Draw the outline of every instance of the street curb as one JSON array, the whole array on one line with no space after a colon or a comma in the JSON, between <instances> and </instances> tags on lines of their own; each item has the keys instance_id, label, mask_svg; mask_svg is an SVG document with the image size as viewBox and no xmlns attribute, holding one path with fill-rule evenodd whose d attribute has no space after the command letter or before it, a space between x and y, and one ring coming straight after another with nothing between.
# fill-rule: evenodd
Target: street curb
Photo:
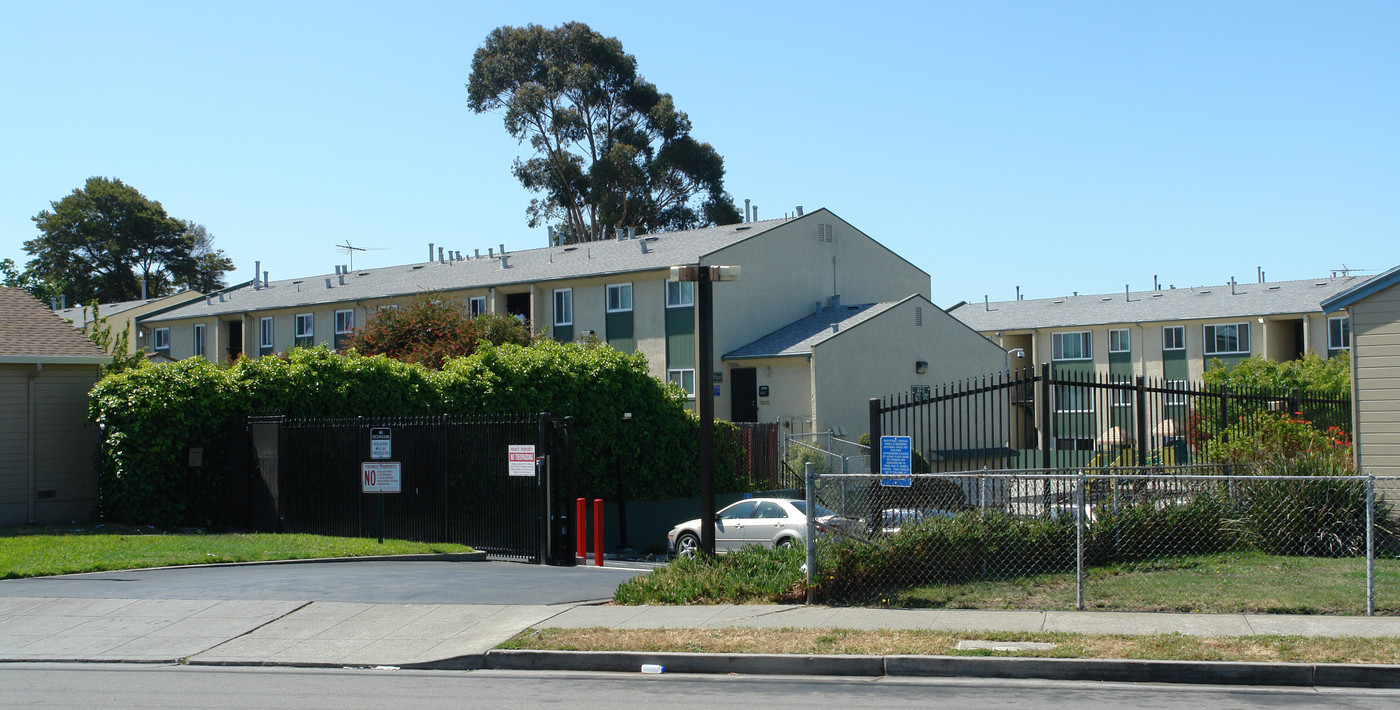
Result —
<instances>
[{"instance_id":1,"label":"street curb","mask_svg":"<svg viewBox=\"0 0 1400 710\"><path fill-rule=\"evenodd\" d=\"M727 654L593 651L492 650L485 653L481 668L492 670L535 670L613 672L639 672L643 663L660 665L669 673L713 673L717 674L927 677L1022 679L1147 683L1358 688L1400 688L1400 665L1272 663L994 657L747 654ZM459 664L470 662L476 656L450 659Z\"/></svg>"}]
</instances>

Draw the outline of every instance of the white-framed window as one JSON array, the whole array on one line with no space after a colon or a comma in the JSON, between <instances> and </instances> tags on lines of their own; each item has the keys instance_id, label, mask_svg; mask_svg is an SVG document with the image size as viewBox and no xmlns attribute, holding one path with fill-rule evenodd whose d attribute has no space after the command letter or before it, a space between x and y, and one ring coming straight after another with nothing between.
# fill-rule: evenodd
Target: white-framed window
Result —
<instances>
[{"instance_id":1,"label":"white-framed window","mask_svg":"<svg viewBox=\"0 0 1400 710\"><path fill-rule=\"evenodd\" d=\"M1162 347L1164 351L1185 350L1184 326L1167 326L1162 329L1163 335L1163 343Z\"/></svg>"},{"instance_id":2,"label":"white-framed window","mask_svg":"<svg viewBox=\"0 0 1400 710\"><path fill-rule=\"evenodd\" d=\"M193 354L196 356L204 356L206 351L206 324L195 324L193 328Z\"/></svg>"},{"instance_id":3,"label":"white-framed window","mask_svg":"<svg viewBox=\"0 0 1400 710\"><path fill-rule=\"evenodd\" d=\"M260 348L273 348L274 321L273 317L262 317L260 320Z\"/></svg>"},{"instance_id":4,"label":"white-framed window","mask_svg":"<svg viewBox=\"0 0 1400 710\"><path fill-rule=\"evenodd\" d=\"M606 313L630 312L633 310L633 291L631 282L621 284L611 284L607 286L607 298Z\"/></svg>"},{"instance_id":5,"label":"white-framed window","mask_svg":"<svg viewBox=\"0 0 1400 710\"><path fill-rule=\"evenodd\" d=\"M335 334L340 335L350 334L355 329L355 319L353 310L337 310L335 313Z\"/></svg>"},{"instance_id":6,"label":"white-framed window","mask_svg":"<svg viewBox=\"0 0 1400 710\"><path fill-rule=\"evenodd\" d=\"M1052 333L1052 359L1057 361L1080 360L1092 360L1091 339L1091 333L1087 331Z\"/></svg>"},{"instance_id":7,"label":"white-framed window","mask_svg":"<svg viewBox=\"0 0 1400 710\"><path fill-rule=\"evenodd\" d=\"M472 317L476 317L485 313L486 311L486 298L483 296L478 296L469 298L469 312Z\"/></svg>"},{"instance_id":8,"label":"white-framed window","mask_svg":"<svg viewBox=\"0 0 1400 710\"><path fill-rule=\"evenodd\" d=\"M153 348L158 351L163 350L169 351L170 347L170 329L167 327L163 328L158 328L154 330L154 344Z\"/></svg>"},{"instance_id":9,"label":"white-framed window","mask_svg":"<svg viewBox=\"0 0 1400 710\"><path fill-rule=\"evenodd\" d=\"M1128 329L1109 329L1109 353L1126 353L1130 352L1130 341Z\"/></svg>"},{"instance_id":10,"label":"white-framed window","mask_svg":"<svg viewBox=\"0 0 1400 710\"><path fill-rule=\"evenodd\" d=\"M1069 385L1055 385L1054 390L1054 411L1060 413L1093 412L1093 404L1089 389L1083 386Z\"/></svg>"},{"instance_id":11,"label":"white-framed window","mask_svg":"<svg viewBox=\"0 0 1400 710\"><path fill-rule=\"evenodd\" d=\"M669 369L667 375L667 381L680 385L687 393L691 397L695 396L695 369Z\"/></svg>"},{"instance_id":12,"label":"white-framed window","mask_svg":"<svg viewBox=\"0 0 1400 710\"><path fill-rule=\"evenodd\" d=\"M558 289L553 291L554 305L554 326L568 326L573 324L573 319L572 288L568 289Z\"/></svg>"},{"instance_id":13,"label":"white-framed window","mask_svg":"<svg viewBox=\"0 0 1400 710\"><path fill-rule=\"evenodd\" d=\"M1328 319L1328 350L1349 350L1351 333L1349 317L1333 317Z\"/></svg>"},{"instance_id":14,"label":"white-framed window","mask_svg":"<svg viewBox=\"0 0 1400 710\"><path fill-rule=\"evenodd\" d=\"M1134 391L1129 389L1110 389L1110 403L1112 407L1132 407Z\"/></svg>"},{"instance_id":15,"label":"white-framed window","mask_svg":"<svg viewBox=\"0 0 1400 710\"><path fill-rule=\"evenodd\" d=\"M1187 395L1188 387L1188 382L1185 380L1167 380L1164 384L1166 389L1171 390L1165 395L1164 404L1168 406L1183 406L1188 404L1188 399Z\"/></svg>"},{"instance_id":16,"label":"white-framed window","mask_svg":"<svg viewBox=\"0 0 1400 710\"><path fill-rule=\"evenodd\" d=\"M1249 330L1249 323L1237 323L1233 324L1204 325L1204 355L1229 354L1246 354L1250 353Z\"/></svg>"},{"instance_id":17,"label":"white-framed window","mask_svg":"<svg viewBox=\"0 0 1400 710\"><path fill-rule=\"evenodd\" d=\"M314 337L314 314L308 313L303 314L297 314L295 317L295 338L310 338Z\"/></svg>"},{"instance_id":18,"label":"white-framed window","mask_svg":"<svg viewBox=\"0 0 1400 710\"><path fill-rule=\"evenodd\" d=\"M666 304L668 308L688 307L693 305L694 301L694 282L666 281Z\"/></svg>"}]
</instances>

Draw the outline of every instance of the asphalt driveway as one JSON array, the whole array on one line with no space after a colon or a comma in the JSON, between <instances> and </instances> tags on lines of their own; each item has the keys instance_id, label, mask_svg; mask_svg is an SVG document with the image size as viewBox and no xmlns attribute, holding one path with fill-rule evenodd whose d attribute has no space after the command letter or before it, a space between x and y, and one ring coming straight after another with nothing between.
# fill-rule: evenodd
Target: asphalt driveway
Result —
<instances>
[{"instance_id":1,"label":"asphalt driveway","mask_svg":"<svg viewBox=\"0 0 1400 710\"><path fill-rule=\"evenodd\" d=\"M557 567L505 562L474 562L377 560L369 561L333 561L187 567L82 574L53 577L0 580L0 597L267 600L418 604L488 604L549 605L610 599L618 584L647 570L647 566L628 562L606 567Z\"/></svg>"}]
</instances>

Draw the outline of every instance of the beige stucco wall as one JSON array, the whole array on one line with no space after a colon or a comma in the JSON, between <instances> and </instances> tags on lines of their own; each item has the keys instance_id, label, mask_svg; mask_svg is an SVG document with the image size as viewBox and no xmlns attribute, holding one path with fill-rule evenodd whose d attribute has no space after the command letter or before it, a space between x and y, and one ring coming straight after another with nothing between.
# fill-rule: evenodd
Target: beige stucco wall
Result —
<instances>
[{"instance_id":1,"label":"beige stucco wall","mask_svg":"<svg viewBox=\"0 0 1400 710\"><path fill-rule=\"evenodd\" d=\"M720 368L725 372L725 382L721 389L726 392L734 380L729 373L736 369L754 367L756 386L769 388L769 396L758 396L758 422L780 422L784 434L805 433L813 430L813 404L809 361L808 357L775 357L726 361ZM717 404L715 412L718 418L731 419L731 401L726 397L726 406L722 410Z\"/></svg>"},{"instance_id":2,"label":"beige stucco wall","mask_svg":"<svg viewBox=\"0 0 1400 710\"><path fill-rule=\"evenodd\" d=\"M1002 349L922 298L911 298L880 315L845 329L813 348L812 375L815 405L815 431L844 430L851 440L869 430L869 398L909 392L914 385L936 386L1004 370L1007 356ZM916 374L915 361L926 361L929 367L924 374ZM916 326L915 308L922 308L922 326Z\"/></svg>"},{"instance_id":3,"label":"beige stucco wall","mask_svg":"<svg viewBox=\"0 0 1400 710\"><path fill-rule=\"evenodd\" d=\"M92 464L96 443L96 428L86 423L87 395L98 377L99 365L46 365L34 379L34 492L45 497L34 499L35 522L59 522L90 519L96 507L96 486ZM34 372L34 365L0 364L0 524L14 524L27 522L29 498L29 421L28 376Z\"/></svg>"},{"instance_id":4,"label":"beige stucco wall","mask_svg":"<svg viewBox=\"0 0 1400 710\"><path fill-rule=\"evenodd\" d=\"M1400 317L1400 287L1393 286L1365 298L1348 308L1351 319L1354 360L1353 365L1355 396L1355 449L1358 466L1379 476L1400 476Z\"/></svg>"}]
</instances>

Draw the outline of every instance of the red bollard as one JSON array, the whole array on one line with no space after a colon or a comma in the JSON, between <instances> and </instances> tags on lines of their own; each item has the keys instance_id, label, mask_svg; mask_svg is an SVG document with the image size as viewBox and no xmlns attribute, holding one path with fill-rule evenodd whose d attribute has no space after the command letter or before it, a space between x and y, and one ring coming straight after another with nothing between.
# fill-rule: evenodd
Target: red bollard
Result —
<instances>
[{"instance_id":1,"label":"red bollard","mask_svg":"<svg viewBox=\"0 0 1400 710\"><path fill-rule=\"evenodd\" d=\"M594 499L594 561L595 565L600 567L604 565L603 558L604 534L603 524L604 516L602 499Z\"/></svg>"},{"instance_id":2,"label":"red bollard","mask_svg":"<svg viewBox=\"0 0 1400 710\"><path fill-rule=\"evenodd\" d=\"M577 558L586 564L587 558L587 539L586 535L587 527L587 520L586 499L580 496L576 501L576 513L575 522L577 537Z\"/></svg>"}]
</instances>

